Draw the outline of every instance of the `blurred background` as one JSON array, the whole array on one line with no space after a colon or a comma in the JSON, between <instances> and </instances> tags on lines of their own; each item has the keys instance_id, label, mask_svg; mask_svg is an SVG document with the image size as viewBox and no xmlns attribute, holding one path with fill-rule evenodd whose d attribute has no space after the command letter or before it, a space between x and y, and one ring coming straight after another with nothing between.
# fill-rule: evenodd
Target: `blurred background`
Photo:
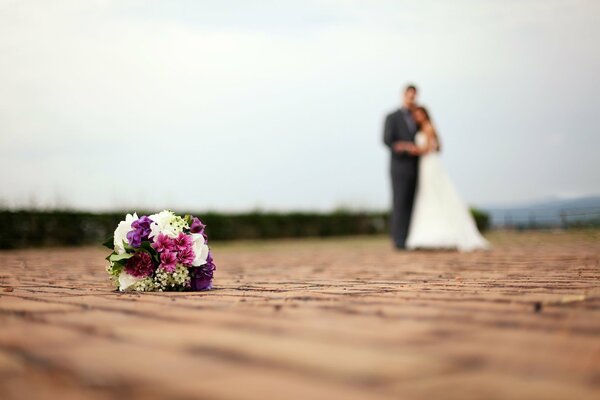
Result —
<instances>
[{"instance_id":1,"label":"blurred background","mask_svg":"<svg viewBox=\"0 0 600 400\"><path fill-rule=\"evenodd\" d=\"M383 117L399 106L401 90L408 81L420 87L419 101L429 108L443 142L443 162L466 202L488 215L478 223L513 227L565 226L571 221L596 224L600 218L599 112L600 101L599 2L592 0L387 1L315 0L293 1L58 1L0 0L0 206L3 229L0 247L47 243L48 227L71 225L72 244L86 231L94 241L124 211L169 209L198 212L213 218L213 228L240 232L233 220L246 217L247 237L305 235L353 233L351 226L362 225L358 233L382 233L390 200L387 152L381 142ZM76 222L75 214L95 215L114 212L105 222ZM261 214L275 215L266 228L251 228ZM307 218L319 219L318 227L288 228ZM74 219L48 222L57 209ZM7 239L17 231L23 231L24 240ZM347 218L332 229L330 218Z\"/></svg>"}]
</instances>

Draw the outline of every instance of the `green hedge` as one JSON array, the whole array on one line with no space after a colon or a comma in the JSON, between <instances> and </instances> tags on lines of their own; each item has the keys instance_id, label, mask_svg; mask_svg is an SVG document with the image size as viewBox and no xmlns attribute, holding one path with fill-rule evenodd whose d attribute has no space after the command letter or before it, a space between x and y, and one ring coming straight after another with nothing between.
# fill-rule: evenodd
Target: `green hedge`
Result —
<instances>
[{"instance_id":1,"label":"green hedge","mask_svg":"<svg viewBox=\"0 0 600 400\"><path fill-rule=\"evenodd\" d=\"M341 211L332 213L313 213L301 212L287 213L255 212L235 214L210 213L191 213L200 217L207 226L207 231L211 240L255 239L306 237L320 237L354 235L369 235L386 233L388 229L388 214L381 212L354 212ZM0 249L48 246L74 246L100 243L113 232L117 225L124 217L125 213L95 213L71 211L40 211L30 210L10 211L0 211ZM474 210L474 215L480 230L488 229L488 215ZM176 211L181 214L187 213Z\"/></svg>"},{"instance_id":2,"label":"green hedge","mask_svg":"<svg viewBox=\"0 0 600 400\"><path fill-rule=\"evenodd\" d=\"M477 227L481 233L488 230L490 225L490 219L489 214L488 214L482 210L471 208L471 212L475 220Z\"/></svg>"}]
</instances>

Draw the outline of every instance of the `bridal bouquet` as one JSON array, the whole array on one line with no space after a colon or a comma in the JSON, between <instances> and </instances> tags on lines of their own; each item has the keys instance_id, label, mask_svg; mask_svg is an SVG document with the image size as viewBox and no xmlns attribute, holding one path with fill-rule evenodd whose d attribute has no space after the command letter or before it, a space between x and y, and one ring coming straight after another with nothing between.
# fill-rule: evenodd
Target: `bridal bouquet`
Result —
<instances>
[{"instance_id":1,"label":"bridal bouquet","mask_svg":"<svg viewBox=\"0 0 600 400\"><path fill-rule=\"evenodd\" d=\"M107 270L116 287L121 291L193 291L208 290L212 288L213 272L215 268L205 233L205 226L198 218L188 215L183 217L176 215L171 211L166 210L156 214L138 217L137 214L127 214L126 219L118 224L113 237L103 244L114 251L106 258L109 262Z\"/></svg>"}]
</instances>

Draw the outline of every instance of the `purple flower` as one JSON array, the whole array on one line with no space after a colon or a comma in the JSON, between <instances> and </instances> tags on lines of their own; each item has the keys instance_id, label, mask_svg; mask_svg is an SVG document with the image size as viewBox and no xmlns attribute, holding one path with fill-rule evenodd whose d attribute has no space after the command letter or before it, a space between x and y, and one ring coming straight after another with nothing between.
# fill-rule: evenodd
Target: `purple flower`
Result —
<instances>
[{"instance_id":1,"label":"purple flower","mask_svg":"<svg viewBox=\"0 0 600 400\"><path fill-rule=\"evenodd\" d=\"M212 285L213 273L216 268L213 262L213 260L210 250L205 264L199 267L193 268L191 270L191 290L196 291L208 290L212 289Z\"/></svg>"},{"instance_id":2,"label":"purple flower","mask_svg":"<svg viewBox=\"0 0 600 400\"><path fill-rule=\"evenodd\" d=\"M178 262L184 265L189 267L191 265L195 258L195 252L194 252L192 247L189 247L177 252L177 258Z\"/></svg>"},{"instance_id":3,"label":"purple flower","mask_svg":"<svg viewBox=\"0 0 600 400\"><path fill-rule=\"evenodd\" d=\"M196 217L193 217L192 222L190 228L190 232L193 233L197 233L202 234L205 238L206 240L206 235L204 231L206 226L202 223L200 219Z\"/></svg>"},{"instance_id":4,"label":"purple flower","mask_svg":"<svg viewBox=\"0 0 600 400\"><path fill-rule=\"evenodd\" d=\"M141 236L137 230L131 230L133 231L129 231L126 235L127 240L132 247L136 248L140 247L142 241L142 237Z\"/></svg>"},{"instance_id":5,"label":"purple flower","mask_svg":"<svg viewBox=\"0 0 600 400\"><path fill-rule=\"evenodd\" d=\"M157 237L155 239L151 246L158 252L172 251L176 250L174 242L171 238L161 233L159 233Z\"/></svg>"},{"instance_id":6,"label":"purple flower","mask_svg":"<svg viewBox=\"0 0 600 400\"><path fill-rule=\"evenodd\" d=\"M211 270L212 271L216 270L216 265L214 264L211 250L209 250L208 253L205 266L208 266Z\"/></svg>"},{"instance_id":7,"label":"purple flower","mask_svg":"<svg viewBox=\"0 0 600 400\"><path fill-rule=\"evenodd\" d=\"M125 267L126 272L131 275L138 277L146 277L151 275L154 271L154 267L152 263L152 258L147 252L143 251L137 251L132 257L127 260Z\"/></svg>"},{"instance_id":8,"label":"purple flower","mask_svg":"<svg viewBox=\"0 0 600 400\"><path fill-rule=\"evenodd\" d=\"M182 251L191 248L193 244L192 237L181 232L173 241L174 248L175 250Z\"/></svg>"},{"instance_id":9,"label":"purple flower","mask_svg":"<svg viewBox=\"0 0 600 400\"><path fill-rule=\"evenodd\" d=\"M142 216L137 220L132 223L132 227L136 229L140 230L141 236L144 238L148 238L151 232L151 228L150 227L153 221L154 220L151 219L147 216Z\"/></svg>"},{"instance_id":10,"label":"purple flower","mask_svg":"<svg viewBox=\"0 0 600 400\"><path fill-rule=\"evenodd\" d=\"M131 226L133 230L127 233L126 237L130 245L135 248L140 247L142 241L147 241L149 236L151 232L150 225L153 221L147 216L141 216L137 221L132 222Z\"/></svg>"},{"instance_id":11,"label":"purple flower","mask_svg":"<svg viewBox=\"0 0 600 400\"><path fill-rule=\"evenodd\" d=\"M161 262L160 267L164 269L165 271L170 272L174 272L176 268L177 260L177 252L173 252L166 250L160 254L160 258Z\"/></svg>"}]
</instances>

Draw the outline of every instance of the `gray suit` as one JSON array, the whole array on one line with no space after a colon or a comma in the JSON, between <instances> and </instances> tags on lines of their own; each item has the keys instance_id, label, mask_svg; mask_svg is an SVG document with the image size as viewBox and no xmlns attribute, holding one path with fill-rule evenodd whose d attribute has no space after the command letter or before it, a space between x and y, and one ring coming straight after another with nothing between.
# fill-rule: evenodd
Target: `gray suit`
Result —
<instances>
[{"instance_id":1,"label":"gray suit","mask_svg":"<svg viewBox=\"0 0 600 400\"><path fill-rule=\"evenodd\" d=\"M391 232L394 243L397 248L404 248L407 237L413 205L418 175L418 157L405 152L398 153L393 151L393 144L398 141L408 141L413 142L417 131L416 125L409 112L404 109L400 109L386 116L384 131L384 143L391 149L391 174L393 194L393 207L391 219Z\"/></svg>"}]
</instances>

